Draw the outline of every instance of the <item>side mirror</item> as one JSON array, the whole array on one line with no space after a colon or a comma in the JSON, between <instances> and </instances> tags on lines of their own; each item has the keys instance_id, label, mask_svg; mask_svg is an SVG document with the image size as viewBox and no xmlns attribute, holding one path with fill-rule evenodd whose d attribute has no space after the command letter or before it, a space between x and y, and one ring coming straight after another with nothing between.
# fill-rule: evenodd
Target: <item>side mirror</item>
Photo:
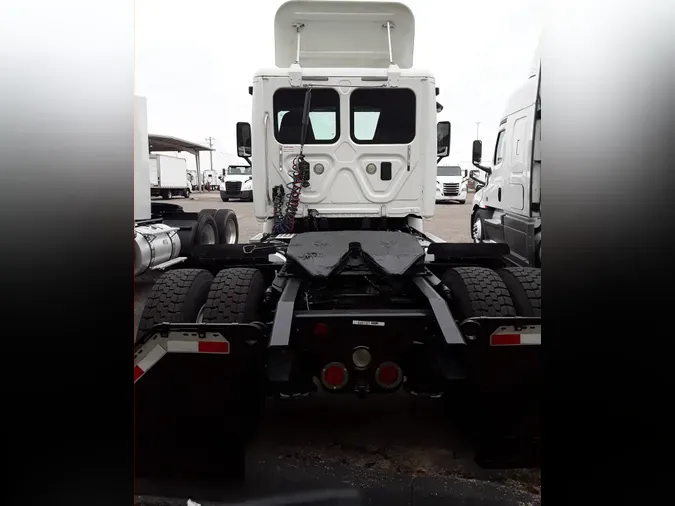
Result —
<instances>
[{"instance_id":1,"label":"side mirror","mask_svg":"<svg viewBox=\"0 0 675 506\"><path fill-rule=\"evenodd\" d=\"M446 157L449 155L450 147L450 141L451 127L450 122L446 121L442 121L437 123L437 157Z\"/></svg>"},{"instance_id":2,"label":"side mirror","mask_svg":"<svg viewBox=\"0 0 675 506\"><path fill-rule=\"evenodd\" d=\"M237 155L242 158L251 157L251 128L249 123L245 122L238 122L236 125Z\"/></svg>"},{"instance_id":3,"label":"side mirror","mask_svg":"<svg viewBox=\"0 0 675 506\"><path fill-rule=\"evenodd\" d=\"M475 164L480 163L480 162L482 158L482 141L478 140L474 140L473 142L472 153L472 162Z\"/></svg>"}]
</instances>

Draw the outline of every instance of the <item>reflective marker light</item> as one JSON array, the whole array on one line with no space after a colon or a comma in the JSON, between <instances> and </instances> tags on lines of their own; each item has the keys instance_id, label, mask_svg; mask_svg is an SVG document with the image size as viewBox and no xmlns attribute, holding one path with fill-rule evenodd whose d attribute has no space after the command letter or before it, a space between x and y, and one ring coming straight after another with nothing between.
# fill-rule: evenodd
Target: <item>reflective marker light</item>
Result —
<instances>
[{"instance_id":1,"label":"reflective marker light","mask_svg":"<svg viewBox=\"0 0 675 506\"><path fill-rule=\"evenodd\" d=\"M377 170L376 164L370 163L366 166L366 172L370 175L374 175Z\"/></svg>"},{"instance_id":2,"label":"reflective marker light","mask_svg":"<svg viewBox=\"0 0 675 506\"><path fill-rule=\"evenodd\" d=\"M314 171L317 175L321 175L324 171L324 166L320 163L318 163L314 165Z\"/></svg>"}]
</instances>

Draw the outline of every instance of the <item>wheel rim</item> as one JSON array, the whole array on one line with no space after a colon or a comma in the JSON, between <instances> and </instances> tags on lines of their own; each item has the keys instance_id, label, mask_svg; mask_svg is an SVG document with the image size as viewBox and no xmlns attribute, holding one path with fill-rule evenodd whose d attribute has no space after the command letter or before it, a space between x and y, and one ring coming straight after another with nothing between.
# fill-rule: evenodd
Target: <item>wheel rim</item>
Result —
<instances>
[{"instance_id":1,"label":"wheel rim","mask_svg":"<svg viewBox=\"0 0 675 506\"><path fill-rule=\"evenodd\" d=\"M200 238L200 244L215 244L215 238L216 236L214 228L210 225L206 225L203 229Z\"/></svg>"},{"instance_id":2,"label":"wheel rim","mask_svg":"<svg viewBox=\"0 0 675 506\"><path fill-rule=\"evenodd\" d=\"M235 244L237 239L237 232L235 224L233 220L228 220L225 227L225 234L226 244Z\"/></svg>"},{"instance_id":3,"label":"wheel rim","mask_svg":"<svg viewBox=\"0 0 675 506\"><path fill-rule=\"evenodd\" d=\"M472 228L472 238L475 243L477 243L481 242L482 238L482 226L480 218L477 216L474 220Z\"/></svg>"},{"instance_id":4,"label":"wheel rim","mask_svg":"<svg viewBox=\"0 0 675 506\"><path fill-rule=\"evenodd\" d=\"M169 191L167 193L167 198L170 199L172 198L172 193L173 192Z\"/></svg>"}]
</instances>

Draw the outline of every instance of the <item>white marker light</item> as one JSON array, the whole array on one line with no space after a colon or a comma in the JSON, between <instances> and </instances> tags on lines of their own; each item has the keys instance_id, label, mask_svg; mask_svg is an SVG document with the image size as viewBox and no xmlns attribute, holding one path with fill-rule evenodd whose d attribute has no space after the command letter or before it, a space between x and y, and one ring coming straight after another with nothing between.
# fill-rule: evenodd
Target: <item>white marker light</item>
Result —
<instances>
[{"instance_id":1,"label":"white marker light","mask_svg":"<svg viewBox=\"0 0 675 506\"><path fill-rule=\"evenodd\" d=\"M354 364L357 369L363 369L367 368L370 364L372 359L371 354L366 347L361 346L354 349L352 356L352 360Z\"/></svg>"},{"instance_id":2,"label":"white marker light","mask_svg":"<svg viewBox=\"0 0 675 506\"><path fill-rule=\"evenodd\" d=\"M319 175L323 174L324 170L324 166L320 163L316 163L318 164L315 164L313 169L315 173L315 174Z\"/></svg>"},{"instance_id":3,"label":"white marker light","mask_svg":"<svg viewBox=\"0 0 675 506\"><path fill-rule=\"evenodd\" d=\"M374 175L377 170L376 164L370 163L366 166L366 172L370 175Z\"/></svg>"}]
</instances>

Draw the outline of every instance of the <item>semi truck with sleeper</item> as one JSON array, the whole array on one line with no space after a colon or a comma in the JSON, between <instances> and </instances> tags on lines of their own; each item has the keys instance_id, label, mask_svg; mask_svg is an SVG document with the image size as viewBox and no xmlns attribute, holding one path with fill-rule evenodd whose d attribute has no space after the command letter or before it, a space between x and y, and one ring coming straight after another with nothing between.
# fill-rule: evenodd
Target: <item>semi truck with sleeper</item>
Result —
<instances>
[{"instance_id":1,"label":"semi truck with sleeper","mask_svg":"<svg viewBox=\"0 0 675 506\"><path fill-rule=\"evenodd\" d=\"M292 1L278 7L274 24L276 67L256 71L250 89L253 122L236 124L238 155L252 165L253 211L263 229L246 244L207 244L192 248L192 268L171 270L156 281L145 306L135 347L134 372L136 407L136 471L138 477L194 476L203 480L245 480L246 448L254 438L268 397L299 400L310 394L369 396L405 391L452 404L454 416L465 416L477 463L485 467L524 467L538 464L540 443L538 419L542 362L540 292L525 289L541 282L538 268L509 268L507 244L452 244L425 231L424 222L434 216L438 162L450 153L450 123L437 121L439 88L431 71L413 67L414 16L408 7L398 2Z\"/></svg>"},{"instance_id":2,"label":"semi truck with sleeper","mask_svg":"<svg viewBox=\"0 0 675 506\"><path fill-rule=\"evenodd\" d=\"M491 158L489 166L481 165L482 153L482 144L480 140L473 141L473 164L486 176L476 177L481 187L474 196L471 220L471 232L473 241L483 243L503 243L509 246L507 258L513 265L525 267L541 267L541 220L541 99L540 95L541 61L537 51L527 80L508 100L499 128L495 145L489 154Z\"/></svg>"}]
</instances>

